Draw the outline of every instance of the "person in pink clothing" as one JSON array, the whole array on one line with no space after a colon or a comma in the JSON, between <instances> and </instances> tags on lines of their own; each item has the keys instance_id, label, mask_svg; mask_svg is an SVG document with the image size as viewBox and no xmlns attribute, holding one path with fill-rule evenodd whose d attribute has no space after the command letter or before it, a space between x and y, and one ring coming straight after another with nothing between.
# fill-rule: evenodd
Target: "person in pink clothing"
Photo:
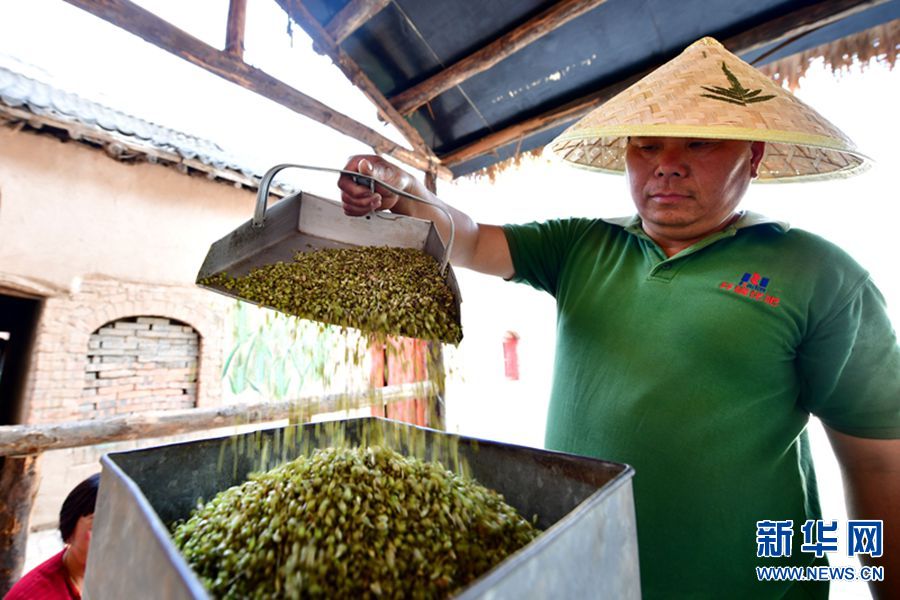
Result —
<instances>
[{"instance_id":1,"label":"person in pink clothing","mask_svg":"<svg viewBox=\"0 0 900 600\"><path fill-rule=\"evenodd\" d=\"M61 507L59 529L65 545L63 550L35 568L19 580L6 595L4 600L81 600L81 591L91 537L93 517L100 477L99 473L89 477L76 486L67 496Z\"/></svg>"}]
</instances>

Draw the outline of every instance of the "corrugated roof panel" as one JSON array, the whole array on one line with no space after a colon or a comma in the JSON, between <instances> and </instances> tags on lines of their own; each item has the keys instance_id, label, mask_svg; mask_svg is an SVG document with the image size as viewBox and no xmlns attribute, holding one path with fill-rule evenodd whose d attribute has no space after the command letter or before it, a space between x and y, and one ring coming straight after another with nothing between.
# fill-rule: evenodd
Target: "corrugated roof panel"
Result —
<instances>
[{"instance_id":1,"label":"corrugated roof panel","mask_svg":"<svg viewBox=\"0 0 900 600\"><path fill-rule=\"evenodd\" d=\"M135 144L143 144L149 149L171 152L187 160L193 160L220 170L229 170L250 178L260 178L262 173L238 160L212 141L167 128L127 114L22 75L4 67L0 67L0 103L13 108L26 109L36 115L50 116L58 119L133 139Z\"/></svg>"}]
</instances>

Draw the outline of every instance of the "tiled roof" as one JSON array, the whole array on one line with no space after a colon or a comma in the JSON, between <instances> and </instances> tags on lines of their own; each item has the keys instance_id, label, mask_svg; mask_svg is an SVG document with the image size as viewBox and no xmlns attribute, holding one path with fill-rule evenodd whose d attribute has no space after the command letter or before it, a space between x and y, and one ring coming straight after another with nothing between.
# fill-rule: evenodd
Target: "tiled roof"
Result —
<instances>
[{"instance_id":1,"label":"tiled roof","mask_svg":"<svg viewBox=\"0 0 900 600\"><path fill-rule=\"evenodd\" d=\"M214 142L193 136L146 121L54 87L0 66L0 121L23 122L35 129L48 127L65 130L69 137L95 146L100 144L111 157L121 160L145 159L151 162L173 165L183 172L194 170L206 172L210 177L227 180L235 184L255 188L262 174L259 170L243 164Z\"/></svg>"}]
</instances>

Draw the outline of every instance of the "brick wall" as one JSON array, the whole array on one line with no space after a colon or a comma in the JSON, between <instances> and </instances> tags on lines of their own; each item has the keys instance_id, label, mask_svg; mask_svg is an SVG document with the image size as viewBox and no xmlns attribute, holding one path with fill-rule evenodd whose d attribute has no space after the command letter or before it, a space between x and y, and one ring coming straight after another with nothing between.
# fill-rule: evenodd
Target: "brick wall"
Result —
<instances>
[{"instance_id":1,"label":"brick wall","mask_svg":"<svg viewBox=\"0 0 900 600\"><path fill-rule=\"evenodd\" d=\"M96 418L124 412L182 407L214 405L220 401L225 316L232 301L192 286L134 283L102 278L84 279L77 292L47 298L41 314L25 394L25 423L41 423ZM116 357L103 363L105 357ZM104 364L115 365L107 370Z\"/></svg>"},{"instance_id":2,"label":"brick wall","mask_svg":"<svg viewBox=\"0 0 900 600\"><path fill-rule=\"evenodd\" d=\"M190 326L173 319L139 316L121 319L106 324L91 335L88 342L85 381L79 411L85 416L108 416L150 410L193 408L196 403L199 334Z\"/></svg>"}]
</instances>

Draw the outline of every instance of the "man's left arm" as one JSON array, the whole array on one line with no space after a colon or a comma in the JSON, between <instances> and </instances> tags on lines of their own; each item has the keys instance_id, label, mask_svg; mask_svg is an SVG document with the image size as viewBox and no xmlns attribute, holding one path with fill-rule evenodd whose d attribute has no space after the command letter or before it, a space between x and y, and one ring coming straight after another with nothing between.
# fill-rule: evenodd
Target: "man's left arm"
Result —
<instances>
[{"instance_id":1,"label":"man's left arm","mask_svg":"<svg viewBox=\"0 0 900 600\"><path fill-rule=\"evenodd\" d=\"M883 521L883 555L879 558L862 557L865 564L884 566L884 581L869 585L875 599L900 598L900 439L868 439L844 434L826 426L826 431L841 468L849 517L853 519L874 519Z\"/></svg>"}]
</instances>

